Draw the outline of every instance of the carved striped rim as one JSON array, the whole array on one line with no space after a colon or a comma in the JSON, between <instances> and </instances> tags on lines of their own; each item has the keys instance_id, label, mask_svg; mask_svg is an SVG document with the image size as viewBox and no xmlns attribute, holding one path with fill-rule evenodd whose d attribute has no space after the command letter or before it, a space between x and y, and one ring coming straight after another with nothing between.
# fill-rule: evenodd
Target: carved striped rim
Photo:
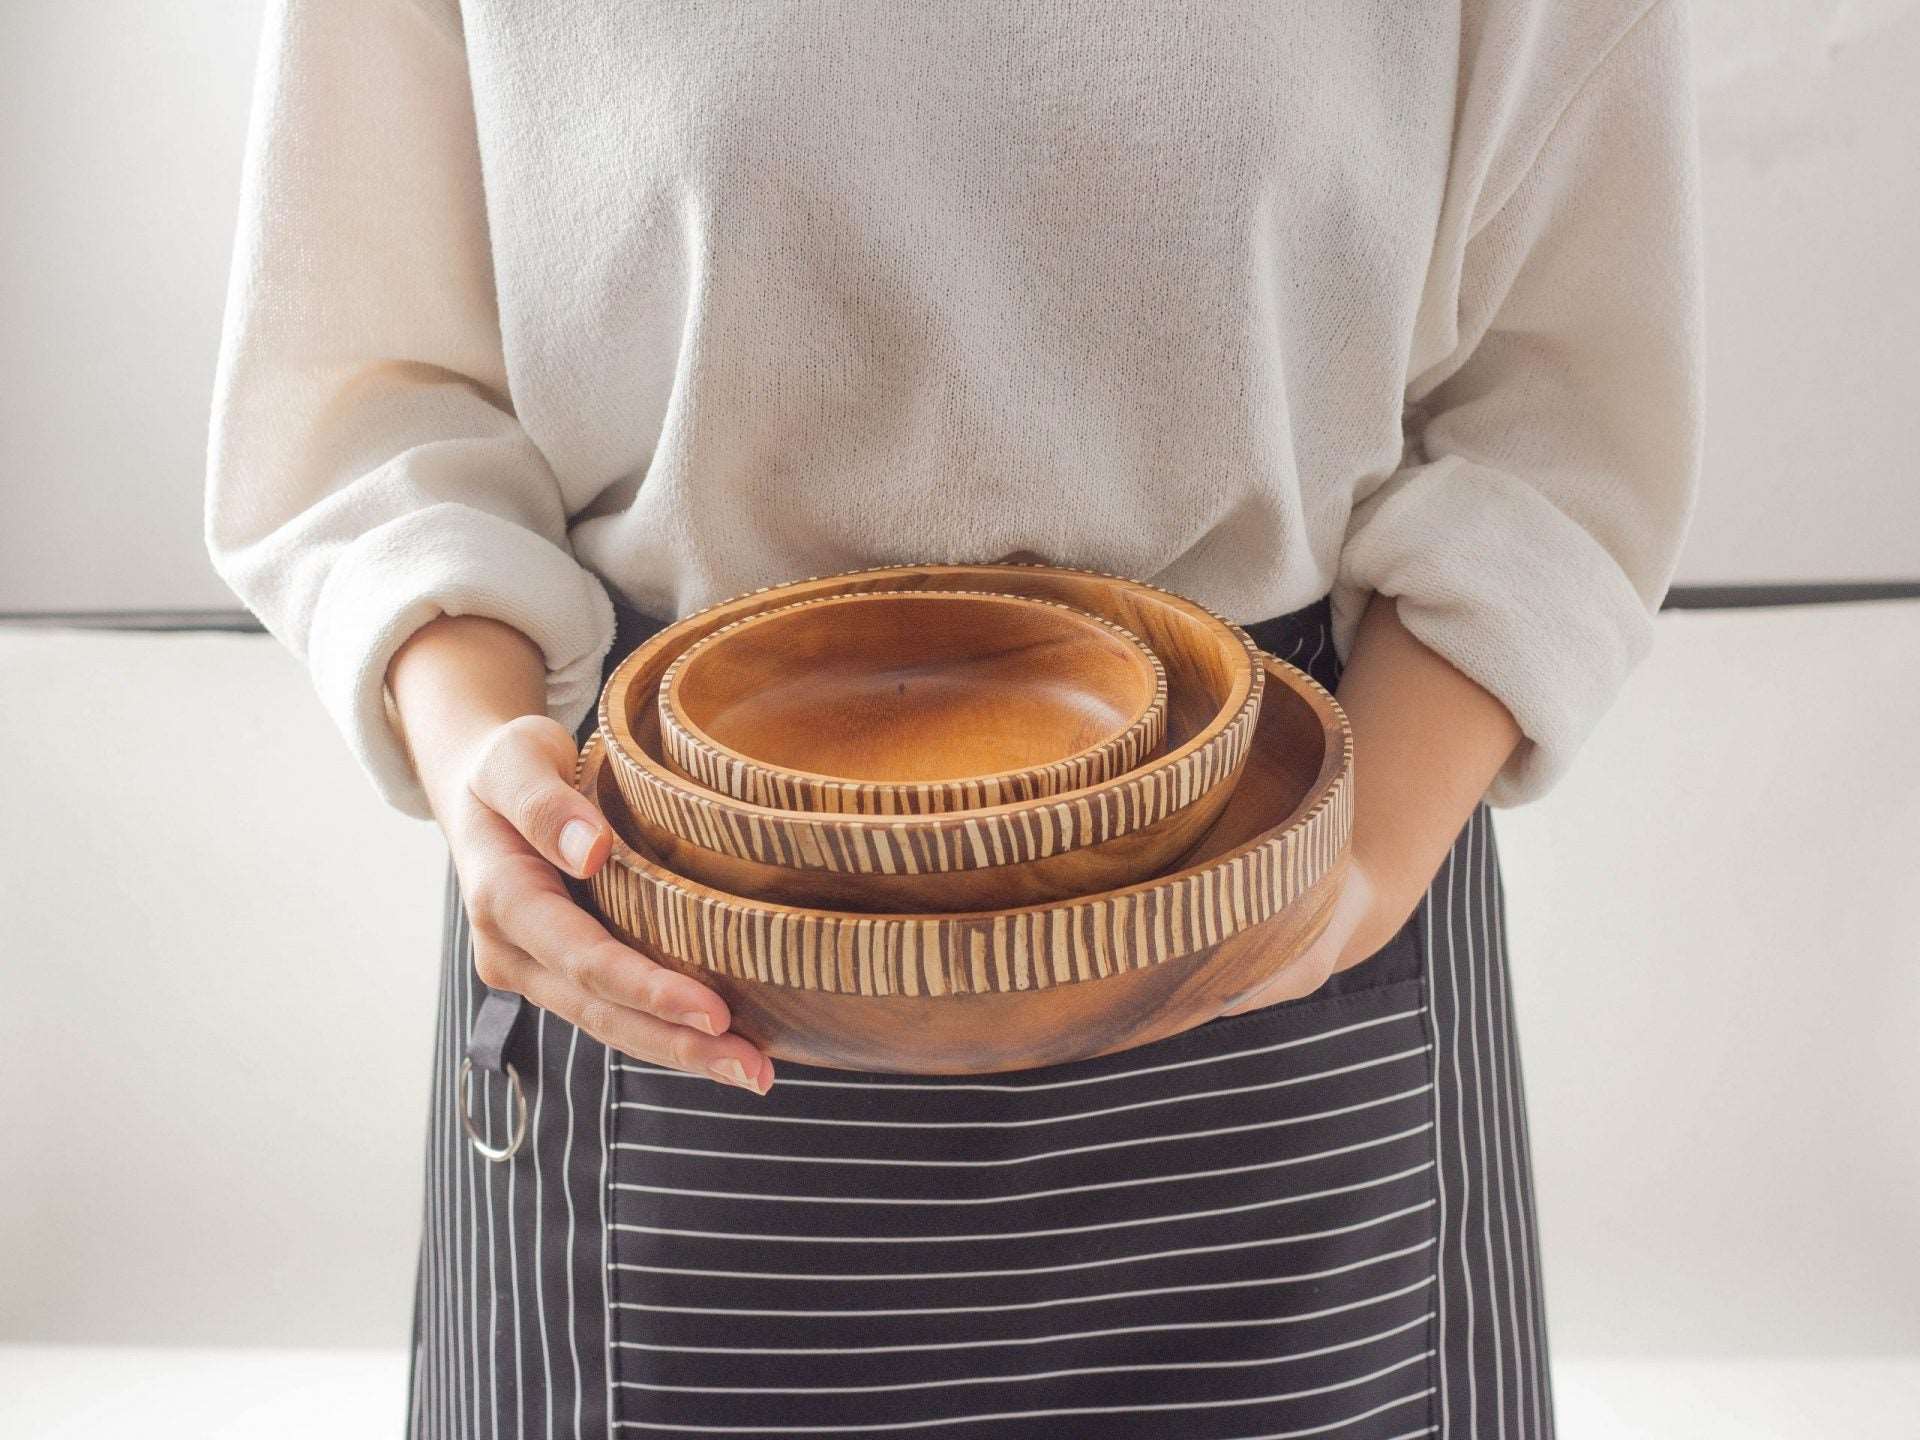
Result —
<instances>
[{"instance_id":1,"label":"carved striped rim","mask_svg":"<svg viewBox=\"0 0 1920 1440\"><path fill-rule=\"evenodd\" d=\"M599 696L598 725L620 792L633 813L648 824L715 852L787 868L861 874L927 874L1021 864L1074 849L1101 844L1157 823L1235 777L1253 736L1266 680L1261 653L1245 630L1198 603L1157 586L1102 572L1014 562L951 567L935 564L857 570L757 589L707 607L655 633L619 662ZM636 720L650 730L657 725L656 691L642 679L650 669L657 674L687 646L719 626L703 629L716 613L819 583L912 582L920 572L947 568L1046 572L1076 580L1099 580L1140 592L1221 628L1245 652L1247 685L1237 705L1229 703L1183 745L1150 758L1120 779L1036 801L1024 801L973 811L906 817L871 817L776 809L723 795L671 771L633 729Z\"/></svg>"},{"instance_id":2,"label":"carved striped rim","mask_svg":"<svg viewBox=\"0 0 1920 1440\"><path fill-rule=\"evenodd\" d=\"M613 854L587 883L603 917L627 938L654 953L758 983L863 995L939 995L1031 990L1094 979L1187 956L1267 921L1312 887L1346 854L1352 830L1352 735L1344 714L1323 687L1287 663L1264 656L1264 671L1304 697L1335 736L1302 803L1267 831L1225 855L1172 875L1079 899L1007 910L937 915L895 915L815 910L744 899L686 879L638 853L616 835ZM598 733L589 739L576 768L576 786L599 802L607 747Z\"/></svg>"},{"instance_id":3,"label":"carved striped rim","mask_svg":"<svg viewBox=\"0 0 1920 1440\"><path fill-rule=\"evenodd\" d=\"M1056 601L973 590L855 592L814 597L740 618L695 641L668 665L658 687L659 727L664 755L684 774L711 791L775 810L868 815L928 815L980 809L1050 797L1112 781L1141 765L1158 748L1164 736L1168 688L1165 668L1158 656L1131 631L1113 621ZM862 603L900 594L937 601L993 599L1059 610L1111 634L1150 668L1154 682L1150 699L1130 723L1100 743L1054 762L1006 772L927 782L864 782L768 764L719 744L679 708L675 700L678 679L703 651L742 629L817 607Z\"/></svg>"}]
</instances>

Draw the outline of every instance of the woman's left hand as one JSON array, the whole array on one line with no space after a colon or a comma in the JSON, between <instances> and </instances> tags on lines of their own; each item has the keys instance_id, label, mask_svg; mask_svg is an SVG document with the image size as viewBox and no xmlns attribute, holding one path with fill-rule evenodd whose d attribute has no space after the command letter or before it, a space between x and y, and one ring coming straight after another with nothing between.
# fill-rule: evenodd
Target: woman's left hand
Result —
<instances>
[{"instance_id":1,"label":"woman's left hand","mask_svg":"<svg viewBox=\"0 0 1920 1440\"><path fill-rule=\"evenodd\" d=\"M1405 884L1391 884L1378 877L1377 870L1356 854L1350 860L1348 873L1334 901L1331 915L1319 938L1240 1001L1221 1011L1220 1015L1231 1015L1312 994L1334 973L1361 963L1379 952L1401 928L1416 907L1423 889L1414 887L1409 900Z\"/></svg>"},{"instance_id":2,"label":"woman's left hand","mask_svg":"<svg viewBox=\"0 0 1920 1440\"><path fill-rule=\"evenodd\" d=\"M1365 607L1336 693L1353 732L1356 802L1348 873L1322 936L1221 1014L1234 1014L1314 993L1335 972L1361 963L1381 950L1412 914L1458 835L1522 735L1502 703L1413 636L1400 621L1395 600L1375 593Z\"/></svg>"}]
</instances>

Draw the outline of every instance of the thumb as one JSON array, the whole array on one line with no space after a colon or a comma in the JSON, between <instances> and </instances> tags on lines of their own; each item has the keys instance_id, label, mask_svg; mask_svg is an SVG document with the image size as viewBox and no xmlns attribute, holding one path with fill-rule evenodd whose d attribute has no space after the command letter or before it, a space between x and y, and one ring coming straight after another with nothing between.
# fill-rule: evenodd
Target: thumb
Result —
<instances>
[{"instance_id":1,"label":"thumb","mask_svg":"<svg viewBox=\"0 0 1920 1440\"><path fill-rule=\"evenodd\" d=\"M1373 903L1375 887L1361 865L1350 865L1319 934L1272 974L1234 997L1220 1013L1227 1016L1283 1000L1302 998L1317 991L1338 968Z\"/></svg>"},{"instance_id":2,"label":"thumb","mask_svg":"<svg viewBox=\"0 0 1920 1440\"><path fill-rule=\"evenodd\" d=\"M563 725L545 715L527 715L503 724L489 737L469 778L469 788L479 801L503 817L543 857L567 873L584 880L611 853L611 827L596 806L572 785L578 753L572 737Z\"/></svg>"}]
</instances>

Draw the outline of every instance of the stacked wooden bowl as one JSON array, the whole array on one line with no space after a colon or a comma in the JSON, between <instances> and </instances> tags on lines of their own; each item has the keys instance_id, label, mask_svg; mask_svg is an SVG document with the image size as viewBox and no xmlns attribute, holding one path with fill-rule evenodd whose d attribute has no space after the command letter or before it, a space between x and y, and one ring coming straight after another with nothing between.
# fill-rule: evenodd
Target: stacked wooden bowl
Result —
<instances>
[{"instance_id":1,"label":"stacked wooden bowl","mask_svg":"<svg viewBox=\"0 0 1920 1440\"><path fill-rule=\"evenodd\" d=\"M872 569L759 590L705 609L659 631L620 661L601 694L597 730L581 754L577 783L606 813L618 837L613 855L586 885L601 916L627 944L706 983L728 1000L735 1030L779 1058L841 1068L922 1073L993 1073L1131 1048L1210 1020L1319 935L1346 870L1352 814L1352 742L1344 715L1326 690L1300 670L1258 650L1243 630L1184 598L1138 581L1041 565L1004 563Z\"/></svg>"}]
</instances>

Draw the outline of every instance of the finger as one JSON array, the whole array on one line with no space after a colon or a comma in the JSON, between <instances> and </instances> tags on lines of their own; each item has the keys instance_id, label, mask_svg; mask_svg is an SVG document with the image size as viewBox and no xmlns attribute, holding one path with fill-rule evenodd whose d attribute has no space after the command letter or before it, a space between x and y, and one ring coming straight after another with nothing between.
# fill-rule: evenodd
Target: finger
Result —
<instances>
[{"instance_id":1,"label":"finger","mask_svg":"<svg viewBox=\"0 0 1920 1440\"><path fill-rule=\"evenodd\" d=\"M1221 1015L1231 1015L1311 994L1322 986L1331 973L1338 947L1324 935L1273 974L1265 979L1247 996L1221 1011Z\"/></svg>"},{"instance_id":2,"label":"finger","mask_svg":"<svg viewBox=\"0 0 1920 1440\"><path fill-rule=\"evenodd\" d=\"M518 991L513 982L526 964L532 963L529 957L504 940L475 928L470 931L474 973L489 989Z\"/></svg>"},{"instance_id":3,"label":"finger","mask_svg":"<svg viewBox=\"0 0 1920 1440\"><path fill-rule=\"evenodd\" d=\"M526 888L499 911L503 936L544 965L600 999L715 1035L725 1032L730 1023L730 1011L724 999L710 987L623 944L563 889Z\"/></svg>"},{"instance_id":4,"label":"finger","mask_svg":"<svg viewBox=\"0 0 1920 1440\"><path fill-rule=\"evenodd\" d=\"M1349 871L1336 902L1335 912L1329 921L1328 930L1340 938L1340 950L1333 963L1332 970L1348 968L1375 953L1399 926L1402 917L1395 918L1385 934L1381 935L1382 898L1370 872L1362 866L1354 865Z\"/></svg>"},{"instance_id":5,"label":"finger","mask_svg":"<svg viewBox=\"0 0 1920 1440\"><path fill-rule=\"evenodd\" d=\"M487 743L469 779L469 788L482 803L502 816L547 861L577 878L588 878L611 851L612 831L597 807L571 784L578 755L571 734L547 716L524 716L499 727Z\"/></svg>"},{"instance_id":6,"label":"finger","mask_svg":"<svg viewBox=\"0 0 1920 1440\"><path fill-rule=\"evenodd\" d=\"M1229 1015L1308 995L1319 989L1338 966L1354 934L1369 912L1373 886L1355 869L1344 884L1321 931L1307 947L1261 983L1259 988L1219 1013Z\"/></svg>"},{"instance_id":7,"label":"finger","mask_svg":"<svg viewBox=\"0 0 1920 1440\"><path fill-rule=\"evenodd\" d=\"M599 997L510 947L503 947L497 960L504 985L616 1050L628 1056L765 1094L775 1079L771 1059L737 1035L710 1037Z\"/></svg>"},{"instance_id":8,"label":"finger","mask_svg":"<svg viewBox=\"0 0 1920 1440\"><path fill-rule=\"evenodd\" d=\"M536 961L606 999L714 1034L724 1033L731 1023L730 1006L715 990L619 941L590 912L578 904L556 870L503 817L477 804L469 824L461 832L459 851L482 857L467 895L476 930L495 934Z\"/></svg>"}]
</instances>

